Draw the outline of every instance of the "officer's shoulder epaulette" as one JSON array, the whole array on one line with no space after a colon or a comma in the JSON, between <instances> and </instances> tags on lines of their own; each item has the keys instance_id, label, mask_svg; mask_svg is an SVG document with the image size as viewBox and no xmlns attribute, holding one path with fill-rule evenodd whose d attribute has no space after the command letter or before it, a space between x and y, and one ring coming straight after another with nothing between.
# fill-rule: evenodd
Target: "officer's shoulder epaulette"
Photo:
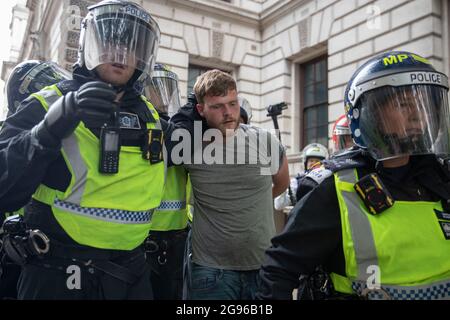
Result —
<instances>
[{"instance_id":1,"label":"officer's shoulder epaulette","mask_svg":"<svg viewBox=\"0 0 450 320\"><path fill-rule=\"evenodd\" d=\"M335 173L342 170L358 168L366 166L366 162L363 157L360 157L360 152L356 151L347 152L334 158L322 161L316 165L307 173L305 177L314 181L318 184L322 183L325 179L329 177Z\"/></svg>"},{"instance_id":2,"label":"officer's shoulder epaulette","mask_svg":"<svg viewBox=\"0 0 450 320\"><path fill-rule=\"evenodd\" d=\"M79 89L80 84L75 80L63 80L56 84L56 85L63 95L64 95L71 91L75 91Z\"/></svg>"},{"instance_id":3,"label":"officer's shoulder epaulette","mask_svg":"<svg viewBox=\"0 0 450 320\"><path fill-rule=\"evenodd\" d=\"M315 183L319 184L323 182L326 178L330 177L333 173L332 171L327 168L326 167L322 161L321 163L319 163L309 170L303 178L302 180L306 179L310 179L314 181Z\"/></svg>"}]
</instances>

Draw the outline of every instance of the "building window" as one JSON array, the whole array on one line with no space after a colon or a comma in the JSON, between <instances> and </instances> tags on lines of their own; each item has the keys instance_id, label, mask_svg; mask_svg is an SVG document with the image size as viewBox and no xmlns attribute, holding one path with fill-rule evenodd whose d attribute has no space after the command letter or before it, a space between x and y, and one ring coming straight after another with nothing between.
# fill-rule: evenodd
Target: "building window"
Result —
<instances>
[{"instance_id":1,"label":"building window","mask_svg":"<svg viewBox=\"0 0 450 320\"><path fill-rule=\"evenodd\" d=\"M317 142L323 144L324 146L328 146L328 95L327 72L327 57L325 56L301 65L301 99L303 126L302 141L304 147L310 143Z\"/></svg>"},{"instance_id":2,"label":"building window","mask_svg":"<svg viewBox=\"0 0 450 320\"><path fill-rule=\"evenodd\" d=\"M188 72L188 79L187 90L188 90L187 94L190 94L188 93L193 92L194 85L198 76L199 76L207 71L212 69L213 68L209 68L195 65L189 65Z\"/></svg>"},{"instance_id":3,"label":"building window","mask_svg":"<svg viewBox=\"0 0 450 320\"><path fill-rule=\"evenodd\" d=\"M218 67L207 67L195 65L190 64L188 70L188 77L187 90L188 90L187 94L194 91L193 89L198 76L199 76L207 71L215 69L223 70L221 71L231 74L231 72L229 71L224 70Z\"/></svg>"}]
</instances>

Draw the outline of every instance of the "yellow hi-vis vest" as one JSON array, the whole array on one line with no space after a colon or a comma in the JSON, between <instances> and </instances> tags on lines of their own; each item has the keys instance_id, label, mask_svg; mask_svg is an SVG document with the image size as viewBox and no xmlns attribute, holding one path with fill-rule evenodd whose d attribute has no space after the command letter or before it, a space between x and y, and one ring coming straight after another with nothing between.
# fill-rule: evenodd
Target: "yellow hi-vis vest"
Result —
<instances>
[{"instance_id":1,"label":"yellow hi-vis vest","mask_svg":"<svg viewBox=\"0 0 450 320\"><path fill-rule=\"evenodd\" d=\"M346 266L346 277L335 274L331 275L335 289L339 292L354 293L372 299L394 299L405 300L428 299L450 299L450 241L445 239L436 210L443 211L440 202L411 201L396 201L392 207L377 215L370 214L353 188L358 179L356 170L349 169L334 173L337 196L340 208L343 248Z\"/></svg>"},{"instance_id":2,"label":"yellow hi-vis vest","mask_svg":"<svg viewBox=\"0 0 450 320\"><path fill-rule=\"evenodd\" d=\"M154 211L150 227L150 231L163 231L180 230L186 228L188 219L187 198L186 191L187 177L187 173L184 167L180 166L174 166L167 168L166 182L162 200L160 206Z\"/></svg>"},{"instance_id":3,"label":"yellow hi-vis vest","mask_svg":"<svg viewBox=\"0 0 450 320\"><path fill-rule=\"evenodd\" d=\"M65 192L51 189L41 183L33 196L36 200L50 205L55 218L67 234L75 241L80 244L103 249L132 250L141 244L148 235L153 210L160 205L164 186L165 174L165 161L153 164L143 158L141 148L132 146L122 146L119 155L119 172L115 174L101 174L98 170L100 152L99 139L81 122L70 136L62 140L62 147L61 151L65 162L71 174L71 181ZM38 99L46 110L62 95L56 86L50 86L33 95ZM142 95L142 100L146 103L156 122L147 124L147 129L161 129L158 113Z\"/></svg>"}]
</instances>

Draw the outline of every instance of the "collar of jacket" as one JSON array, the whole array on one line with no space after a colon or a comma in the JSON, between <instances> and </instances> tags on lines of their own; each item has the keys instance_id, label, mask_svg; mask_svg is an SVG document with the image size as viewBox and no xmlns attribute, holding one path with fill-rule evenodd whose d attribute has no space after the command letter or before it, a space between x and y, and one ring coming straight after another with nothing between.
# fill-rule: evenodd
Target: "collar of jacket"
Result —
<instances>
[{"instance_id":1,"label":"collar of jacket","mask_svg":"<svg viewBox=\"0 0 450 320\"><path fill-rule=\"evenodd\" d=\"M146 104L141 98L135 91L129 91L125 93L120 102L120 111L126 111L131 112L137 114L141 120L147 123L155 123L156 121Z\"/></svg>"}]
</instances>

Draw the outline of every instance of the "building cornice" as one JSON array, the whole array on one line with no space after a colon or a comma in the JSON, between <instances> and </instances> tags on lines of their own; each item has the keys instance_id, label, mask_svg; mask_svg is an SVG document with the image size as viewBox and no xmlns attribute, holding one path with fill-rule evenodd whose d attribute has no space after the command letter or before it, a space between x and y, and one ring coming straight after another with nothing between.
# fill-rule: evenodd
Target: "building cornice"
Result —
<instances>
[{"instance_id":1,"label":"building cornice","mask_svg":"<svg viewBox=\"0 0 450 320\"><path fill-rule=\"evenodd\" d=\"M293 11L297 8L313 0L280 0L271 6L263 10L260 14L260 21L261 29L265 28L264 27L273 23L287 14Z\"/></svg>"},{"instance_id":2,"label":"building cornice","mask_svg":"<svg viewBox=\"0 0 450 320\"><path fill-rule=\"evenodd\" d=\"M181 7L189 8L197 12L202 12L225 18L229 21L235 21L256 27L259 27L260 19L259 14L253 11L235 6L231 4L224 2L212 0L167 0L169 6L171 3L176 4Z\"/></svg>"}]
</instances>

